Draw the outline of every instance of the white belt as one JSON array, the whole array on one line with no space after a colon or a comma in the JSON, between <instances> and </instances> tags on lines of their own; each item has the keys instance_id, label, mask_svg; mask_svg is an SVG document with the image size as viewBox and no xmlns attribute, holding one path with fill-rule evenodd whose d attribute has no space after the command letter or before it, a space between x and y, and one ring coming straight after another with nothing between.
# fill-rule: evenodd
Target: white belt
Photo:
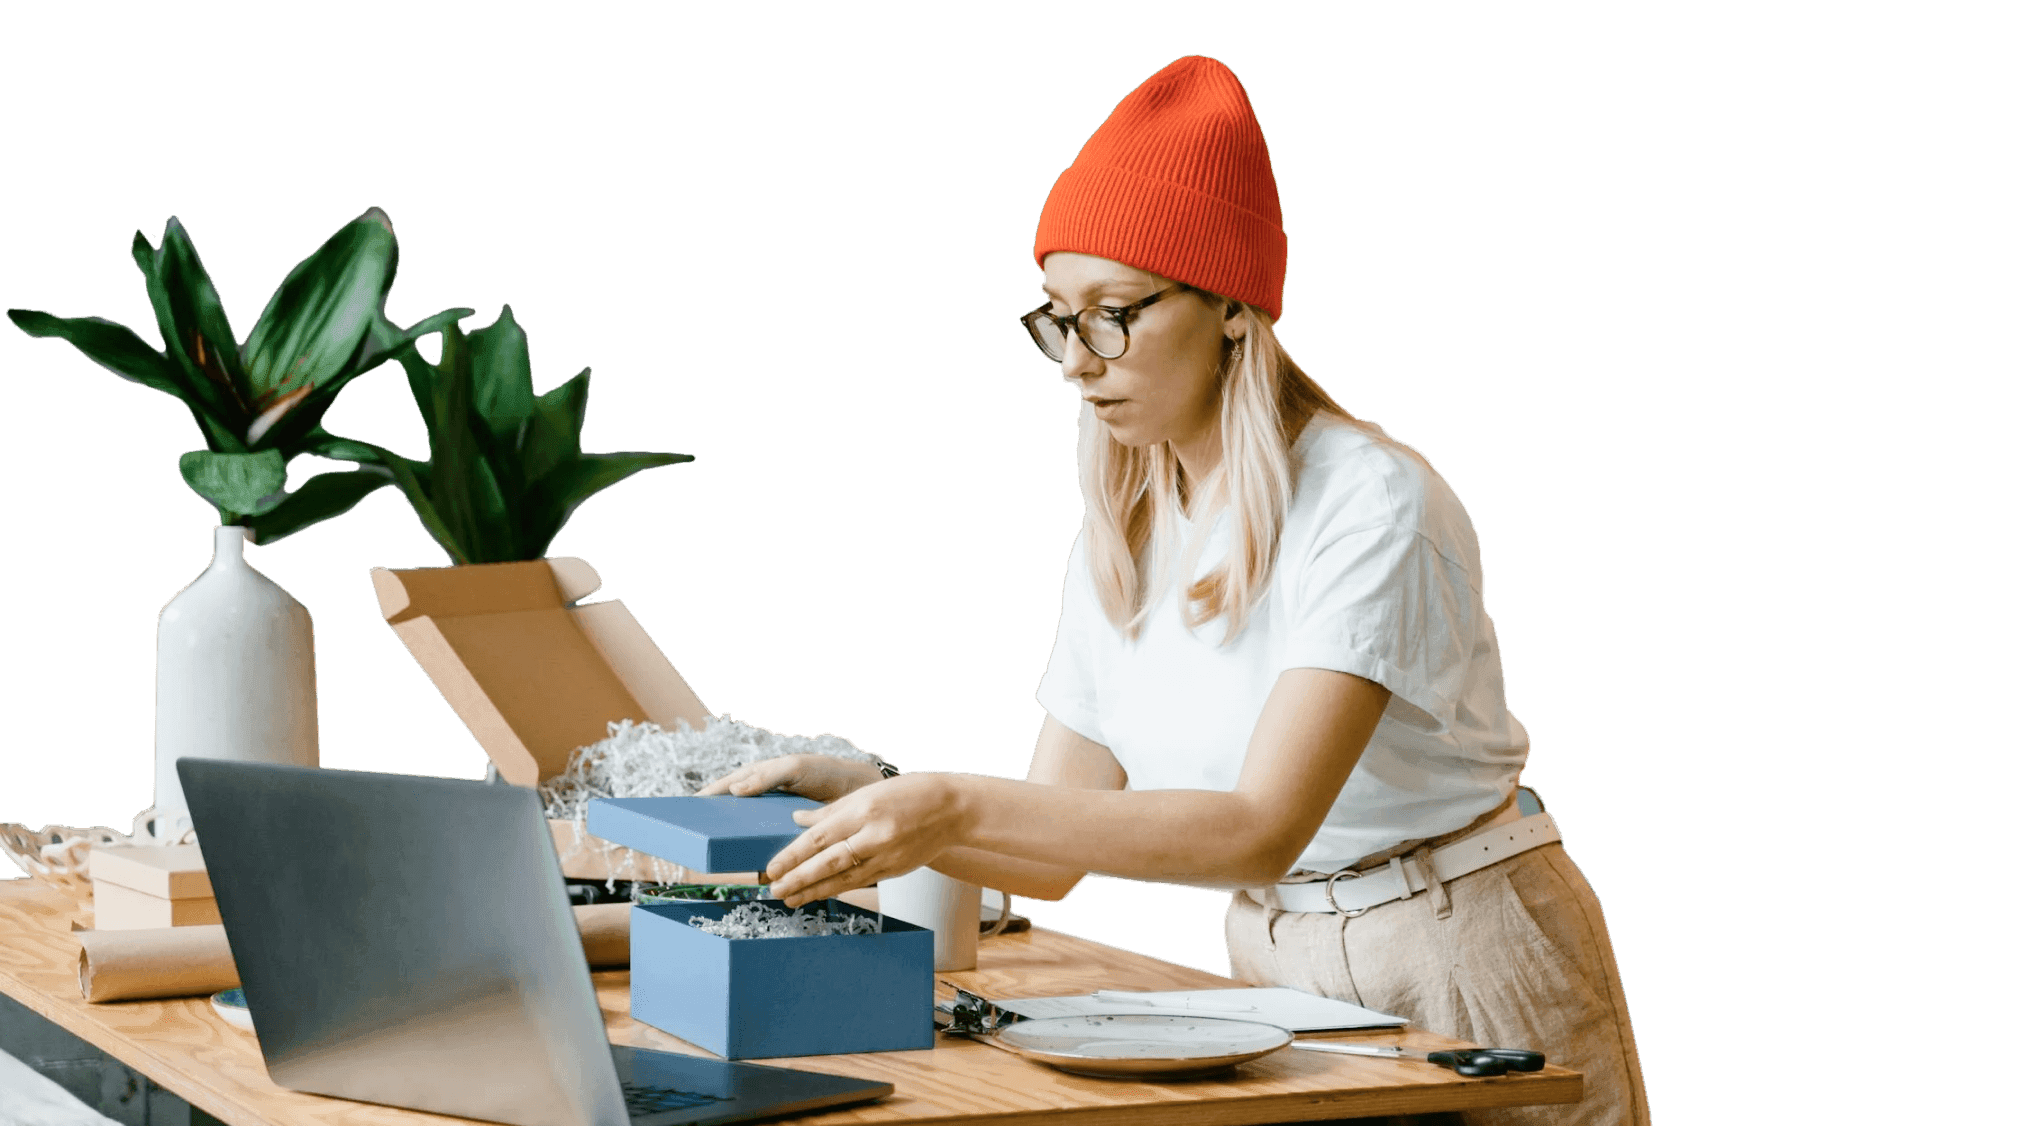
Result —
<instances>
[{"instance_id":1,"label":"white belt","mask_svg":"<svg viewBox=\"0 0 2028 1126\"><path fill-rule=\"evenodd\" d=\"M1285 911L1344 914L1351 916L1388 901L1410 898L1428 887L1421 864L1405 864L1400 856L1362 875L1342 870L1324 881L1278 884L1266 889L1247 889L1246 894L1258 903ZM1548 813L1544 812L1496 825L1428 853L1438 882L1444 883L1541 846L1560 841L1559 829Z\"/></svg>"}]
</instances>

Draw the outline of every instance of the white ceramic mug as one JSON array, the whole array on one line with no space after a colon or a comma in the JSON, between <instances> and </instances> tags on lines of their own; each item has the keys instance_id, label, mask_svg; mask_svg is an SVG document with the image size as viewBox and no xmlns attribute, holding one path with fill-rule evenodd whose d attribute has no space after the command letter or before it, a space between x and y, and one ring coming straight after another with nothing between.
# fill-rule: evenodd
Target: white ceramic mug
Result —
<instances>
[{"instance_id":1,"label":"white ceramic mug","mask_svg":"<svg viewBox=\"0 0 2028 1126\"><path fill-rule=\"evenodd\" d=\"M933 930L934 936L934 968L937 972L970 970L976 967L980 920L980 886L954 879L925 866L908 873L878 882L880 913Z\"/></svg>"}]
</instances>

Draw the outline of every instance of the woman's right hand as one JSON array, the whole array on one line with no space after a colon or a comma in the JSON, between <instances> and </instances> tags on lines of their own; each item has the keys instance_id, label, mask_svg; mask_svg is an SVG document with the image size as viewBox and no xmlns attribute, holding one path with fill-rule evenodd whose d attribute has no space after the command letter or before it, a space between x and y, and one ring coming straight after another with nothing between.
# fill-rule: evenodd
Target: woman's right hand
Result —
<instances>
[{"instance_id":1,"label":"woman's right hand","mask_svg":"<svg viewBox=\"0 0 2028 1126\"><path fill-rule=\"evenodd\" d=\"M697 791L697 796L721 795L752 796L774 791L784 791L827 803L882 779L879 768L872 762L848 760L826 755L804 754L778 757L752 763L726 774Z\"/></svg>"}]
</instances>

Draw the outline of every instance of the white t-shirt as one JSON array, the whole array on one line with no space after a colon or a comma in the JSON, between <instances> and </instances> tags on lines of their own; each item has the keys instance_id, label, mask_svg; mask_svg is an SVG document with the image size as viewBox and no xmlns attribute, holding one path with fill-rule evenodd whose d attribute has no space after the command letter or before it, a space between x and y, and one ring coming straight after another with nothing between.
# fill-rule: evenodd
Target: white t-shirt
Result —
<instances>
[{"instance_id":1,"label":"white t-shirt","mask_svg":"<svg viewBox=\"0 0 2028 1126\"><path fill-rule=\"evenodd\" d=\"M1447 485L1417 458L1338 419L1319 415L1309 423L1294 449L1298 473L1268 592L1240 636L1221 648L1228 623L1222 616L1193 631L1185 627L1174 583L1167 584L1135 643L1126 641L1104 615L1094 594L1081 533L1069 559L1058 637L1036 698L1059 722L1111 750L1134 790L1191 789L1230 791L1236 786L1252 730L1281 671L1301 667L1342 671L1379 683L1394 694L1374 735L1297 867L1324 872L1404 842L1455 831L1502 803L1527 756L1527 733L1507 709L1494 627L1482 604L1478 543L1466 513ZM1226 558L1228 517L1216 515L1195 571L1200 578ZM1194 529L1174 510L1186 544Z\"/></svg>"}]
</instances>

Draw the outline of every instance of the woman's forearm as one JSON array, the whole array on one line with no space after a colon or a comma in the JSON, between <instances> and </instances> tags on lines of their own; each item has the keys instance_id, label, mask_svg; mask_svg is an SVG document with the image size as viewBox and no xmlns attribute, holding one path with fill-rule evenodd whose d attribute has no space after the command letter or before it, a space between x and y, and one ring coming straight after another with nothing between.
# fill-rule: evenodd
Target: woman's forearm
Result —
<instances>
[{"instance_id":1,"label":"woman's forearm","mask_svg":"<svg viewBox=\"0 0 2028 1126\"><path fill-rule=\"evenodd\" d=\"M1279 880L1295 864L1346 783L1389 700L1387 688L1348 674L1304 667L1284 670L1268 697L1232 790L1122 790L1128 779L1108 750L1049 721L1029 782L939 772L903 776L857 790L822 808L793 815L808 830L769 862L769 879L792 906L927 865L998 887L1069 891L1078 873L1097 872L1137 879L1224 888L1266 886Z\"/></svg>"},{"instance_id":2,"label":"woman's forearm","mask_svg":"<svg viewBox=\"0 0 2028 1126\"><path fill-rule=\"evenodd\" d=\"M1293 863L1314 826L1291 825L1287 813L1248 793L1189 790L1135 791L1082 790L973 775L948 776L962 813L965 847L1038 866L1034 873L1097 872L1130 878L1222 888L1262 886L1277 881Z\"/></svg>"},{"instance_id":3,"label":"woman's forearm","mask_svg":"<svg viewBox=\"0 0 2028 1126\"><path fill-rule=\"evenodd\" d=\"M945 875L974 884L1036 899L1058 900L1064 897L1085 874L1083 870L1024 859L967 847L949 848L930 866Z\"/></svg>"}]
</instances>

